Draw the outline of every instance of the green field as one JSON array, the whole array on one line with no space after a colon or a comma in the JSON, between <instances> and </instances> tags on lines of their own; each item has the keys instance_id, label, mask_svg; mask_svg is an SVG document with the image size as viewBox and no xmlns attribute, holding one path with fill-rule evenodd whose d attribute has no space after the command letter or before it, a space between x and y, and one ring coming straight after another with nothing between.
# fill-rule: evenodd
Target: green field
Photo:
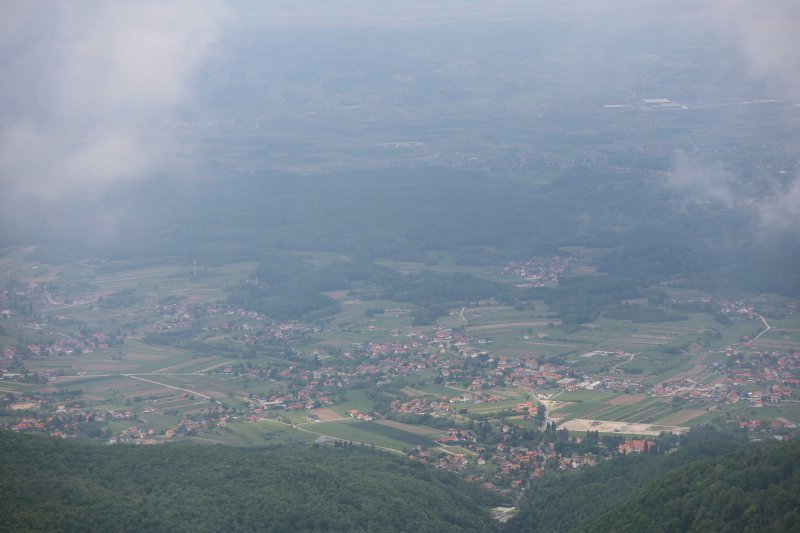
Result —
<instances>
[{"instance_id":1,"label":"green field","mask_svg":"<svg viewBox=\"0 0 800 533\"><path fill-rule=\"evenodd\" d=\"M355 409L364 414L367 414L372 412L374 408L374 403L371 398L369 398L365 389L351 389L346 391L347 401L331 406L331 409L343 416L347 416L347 411Z\"/></svg>"},{"instance_id":2,"label":"green field","mask_svg":"<svg viewBox=\"0 0 800 533\"><path fill-rule=\"evenodd\" d=\"M434 446L433 440L429 437L372 422L350 420L344 421L322 422L305 427L312 431L347 441L361 442L378 446L389 448L400 451L417 445Z\"/></svg>"}]
</instances>

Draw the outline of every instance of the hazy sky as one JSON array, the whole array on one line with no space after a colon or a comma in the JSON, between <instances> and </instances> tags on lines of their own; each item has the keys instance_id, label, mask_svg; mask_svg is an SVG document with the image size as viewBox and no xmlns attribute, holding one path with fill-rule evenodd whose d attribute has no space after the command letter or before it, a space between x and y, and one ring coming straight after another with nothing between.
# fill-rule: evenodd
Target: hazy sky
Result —
<instances>
[{"instance_id":1,"label":"hazy sky","mask_svg":"<svg viewBox=\"0 0 800 533\"><path fill-rule=\"evenodd\" d=\"M54 198L74 188L90 190L104 184L140 176L157 167L159 162L153 160L154 144L163 140L154 126L169 119L171 114L193 103L193 76L221 34L226 10L214 3L191 0L174 2L148 1L126 2L22 2L10 1L2 3L2 63L6 74L0 86L14 107L4 109L0 150L0 170L3 186Z\"/></svg>"},{"instance_id":2,"label":"hazy sky","mask_svg":"<svg viewBox=\"0 0 800 533\"><path fill-rule=\"evenodd\" d=\"M0 107L0 186L7 199L21 192L56 201L68 192L92 193L118 182L147 176L170 168L164 155L172 141L167 125L197 105L198 73L211 64L223 65L230 60L220 42L242 28L296 28L299 33L321 26L403 26L535 20L573 20L590 30L582 39L609 39L607 24L613 23L615 28L635 23L642 15L663 17L675 24L703 28L740 63L743 75L765 85L765 95L800 102L800 2L785 1L709 0L699 2L622 0L599 1L507 0L494 2L458 0L400 2L355 0L294 2L289 0L220 2L205 0L116 2L98 1L47 1L28 2L0 1L0 64L4 73L0 85L4 103ZM715 169L707 171L682 158L676 166L676 186L700 196L706 194L732 205L734 199ZM787 227L800 223L800 179L778 197L759 207L765 225ZM800 155L798 139L787 139L787 149ZM263 50L264 54L292 54L294 50Z\"/></svg>"}]
</instances>

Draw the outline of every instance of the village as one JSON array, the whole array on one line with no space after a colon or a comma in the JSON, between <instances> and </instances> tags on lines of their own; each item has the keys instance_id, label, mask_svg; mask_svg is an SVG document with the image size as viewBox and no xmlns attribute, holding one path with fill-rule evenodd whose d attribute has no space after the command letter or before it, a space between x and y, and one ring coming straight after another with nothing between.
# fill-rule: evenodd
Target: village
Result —
<instances>
[{"instance_id":1,"label":"village","mask_svg":"<svg viewBox=\"0 0 800 533\"><path fill-rule=\"evenodd\" d=\"M463 328L464 309L450 311L450 323L410 327L407 308L366 309L362 320L316 323L276 319L227 303L146 300L133 305L112 297L69 303L99 314L112 310L126 317L124 324L99 326L73 318L55 286L33 284L0 293L1 325L30 334L7 338L0 362L0 383L16 388L3 391L3 430L43 432L57 437L98 439L113 444L159 444L174 440L198 438L213 441L243 425L279 424L282 431L306 433L323 442L358 442L369 445L390 427L394 433L379 447L405 454L409 460L449 470L506 495L524 490L532 479L548 472L592 466L618 454L667 453L694 421L721 417L738 429L766 438L787 439L797 435L798 419L792 415L759 417L759 409L795 407L800 376L800 352L782 340L765 347L758 338L773 329L756 306L746 299L690 302L686 305L714 306L722 321L752 326L755 332L721 348L693 349L688 370L665 378L626 369L638 357L629 344L607 345L563 358L504 354L482 328ZM502 273L522 277L535 286L552 285L571 263L569 259L553 257L508 264ZM83 391L76 380L136 379L150 384L149 392L105 400L103 393ZM133 346L192 354L184 363L135 369L128 355ZM533 335L523 320L520 337L523 343L552 343L550 329ZM314 341L329 336L351 336L359 342L333 344ZM211 388L200 388L189 381L203 379ZM359 427L373 431L346 438Z\"/></svg>"}]
</instances>

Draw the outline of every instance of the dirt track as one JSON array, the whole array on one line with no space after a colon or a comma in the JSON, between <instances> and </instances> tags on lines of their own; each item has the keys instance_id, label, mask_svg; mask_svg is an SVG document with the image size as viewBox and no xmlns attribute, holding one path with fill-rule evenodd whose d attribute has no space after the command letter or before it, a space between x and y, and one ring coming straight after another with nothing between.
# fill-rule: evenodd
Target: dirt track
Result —
<instances>
[{"instance_id":1,"label":"dirt track","mask_svg":"<svg viewBox=\"0 0 800 533\"><path fill-rule=\"evenodd\" d=\"M690 428L686 427L620 422L582 419L574 419L560 425L560 427L573 431L585 432L586 430L598 431L602 433L616 433L640 435L657 436L663 431L679 434L683 434L688 432Z\"/></svg>"}]
</instances>

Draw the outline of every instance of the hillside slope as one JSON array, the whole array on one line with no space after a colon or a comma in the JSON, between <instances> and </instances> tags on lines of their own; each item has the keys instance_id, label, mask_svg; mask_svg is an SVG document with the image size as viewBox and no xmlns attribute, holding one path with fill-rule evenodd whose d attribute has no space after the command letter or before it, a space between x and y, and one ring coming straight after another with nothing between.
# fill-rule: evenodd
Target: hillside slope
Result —
<instances>
[{"instance_id":1,"label":"hillside slope","mask_svg":"<svg viewBox=\"0 0 800 533\"><path fill-rule=\"evenodd\" d=\"M492 496L449 475L368 449L351 448L287 449L241 449L189 445L109 447L16 434L0 430L0 506L1 530L130 531L301 531L308 530L345 531L492 531L497 529L484 507L494 503Z\"/></svg>"},{"instance_id":2,"label":"hillside slope","mask_svg":"<svg viewBox=\"0 0 800 533\"><path fill-rule=\"evenodd\" d=\"M660 477L639 492L592 517L580 530L589 531L800 531L800 442L794 441L786 444L770 443L750 446L737 452L691 464Z\"/></svg>"},{"instance_id":3,"label":"hillside slope","mask_svg":"<svg viewBox=\"0 0 800 533\"><path fill-rule=\"evenodd\" d=\"M536 481L519 514L506 524L506 531L525 532L578 531L584 532L627 531L780 531L797 530L800 520L800 442L746 444L746 436L707 429L695 430L683 437L678 451L669 455L620 457L599 466Z\"/></svg>"}]
</instances>

